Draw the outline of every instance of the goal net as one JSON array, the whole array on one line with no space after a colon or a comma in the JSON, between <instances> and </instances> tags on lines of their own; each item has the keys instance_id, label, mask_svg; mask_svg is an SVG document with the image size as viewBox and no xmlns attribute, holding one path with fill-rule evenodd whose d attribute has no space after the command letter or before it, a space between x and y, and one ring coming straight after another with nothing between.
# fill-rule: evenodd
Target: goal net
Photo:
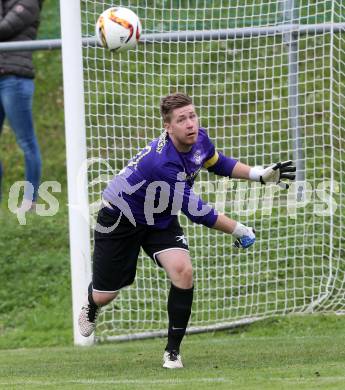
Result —
<instances>
[{"instance_id":1,"label":"goal net","mask_svg":"<svg viewBox=\"0 0 345 390\"><path fill-rule=\"evenodd\" d=\"M298 168L297 181L286 193L279 188L217 177L207 172L201 172L195 186L197 191L220 211L243 223L256 228L258 241L251 250L243 251L233 248L230 236L191 223L181 214L180 219L188 238L194 270L195 296L189 330L194 331L220 328L269 316L320 311L341 313L344 309L344 284L345 270L342 240L344 222L343 200L345 105L345 7L340 0L312 1L270 0L222 1L148 1L120 0L115 4L131 8L140 18L143 25L142 40L135 49L121 53L113 53L101 48L95 48L91 39L83 48L84 89L90 205L97 203L106 184L137 151L163 132L158 103L161 97L176 91L186 92L192 97L200 117L200 124L207 129L218 150L253 166L264 166L277 161L294 160ZM142 337L164 333L167 327L166 301L170 283L163 272L142 252L138 265L136 281L131 287L123 290L114 304L105 308L100 316L96 337L112 339ZM114 5L108 1L81 0L82 33L84 37L93 37L96 18L105 9Z\"/></svg>"}]
</instances>

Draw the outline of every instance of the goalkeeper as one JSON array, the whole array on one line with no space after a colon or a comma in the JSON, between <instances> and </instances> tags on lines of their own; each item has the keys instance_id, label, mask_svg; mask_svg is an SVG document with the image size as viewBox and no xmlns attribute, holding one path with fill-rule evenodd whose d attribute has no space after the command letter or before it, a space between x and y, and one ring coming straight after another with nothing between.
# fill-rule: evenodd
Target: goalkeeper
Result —
<instances>
[{"instance_id":1,"label":"goalkeeper","mask_svg":"<svg viewBox=\"0 0 345 390\"><path fill-rule=\"evenodd\" d=\"M186 238L176 216L180 210L192 221L223 232L232 235L238 247L249 248L255 241L255 230L219 213L193 192L193 183L200 169L204 168L218 175L261 182L263 184L272 183L289 188L282 180L294 180L296 170L291 161L275 164L265 169L252 168L236 160L217 152L205 129L199 128L198 117L191 99L183 93L175 93L162 99L160 107L165 129L159 138L154 140L137 154L119 174L114 177L103 192L103 206L98 215L93 260L93 277L89 287L87 303L82 307L79 317L79 328L82 335L88 337L95 329L97 316L101 307L112 301L118 294L121 289L132 284L135 278L138 255L141 247L151 257L156 264L164 269L171 282L167 305L169 322L167 343L163 356L163 368L183 368L180 347L190 317L193 298L193 271Z\"/></svg>"}]
</instances>

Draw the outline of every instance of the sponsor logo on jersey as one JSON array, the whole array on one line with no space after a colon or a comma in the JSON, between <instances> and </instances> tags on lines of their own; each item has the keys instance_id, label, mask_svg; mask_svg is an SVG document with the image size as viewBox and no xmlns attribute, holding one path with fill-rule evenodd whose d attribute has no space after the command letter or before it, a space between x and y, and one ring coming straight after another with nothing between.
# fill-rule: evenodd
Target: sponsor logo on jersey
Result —
<instances>
[{"instance_id":1,"label":"sponsor logo on jersey","mask_svg":"<svg viewBox=\"0 0 345 390\"><path fill-rule=\"evenodd\" d=\"M167 138L167 133L165 130L160 136L158 140L157 146L156 148L156 152L160 154L162 153L163 149L167 142L168 136Z\"/></svg>"}]
</instances>

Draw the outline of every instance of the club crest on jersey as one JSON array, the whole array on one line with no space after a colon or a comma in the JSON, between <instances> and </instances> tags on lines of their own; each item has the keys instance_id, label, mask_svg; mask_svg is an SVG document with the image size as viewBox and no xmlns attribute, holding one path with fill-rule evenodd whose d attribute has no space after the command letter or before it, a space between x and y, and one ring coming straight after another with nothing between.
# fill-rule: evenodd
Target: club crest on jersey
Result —
<instances>
[{"instance_id":1,"label":"club crest on jersey","mask_svg":"<svg viewBox=\"0 0 345 390\"><path fill-rule=\"evenodd\" d=\"M194 154L193 158L196 164L199 165L201 164L202 160L201 151L199 150L197 150Z\"/></svg>"}]
</instances>

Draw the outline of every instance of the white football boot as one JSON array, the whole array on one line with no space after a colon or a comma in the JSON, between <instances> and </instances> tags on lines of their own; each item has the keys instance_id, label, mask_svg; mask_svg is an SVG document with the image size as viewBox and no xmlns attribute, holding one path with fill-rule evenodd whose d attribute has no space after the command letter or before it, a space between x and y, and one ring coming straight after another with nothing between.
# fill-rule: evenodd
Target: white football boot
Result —
<instances>
[{"instance_id":1,"label":"white football boot","mask_svg":"<svg viewBox=\"0 0 345 390\"><path fill-rule=\"evenodd\" d=\"M163 357L163 367L165 368L174 369L179 368L183 368L182 360L181 359L181 355L175 350L171 350L173 351L165 351Z\"/></svg>"},{"instance_id":2,"label":"white football boot","mask_svg":"<svg viewBox=\"0 0 345 390\"><path fill-rule=\"evenodd\" d=\"M86 302L82 307L79 316L78 320L79 330L82 336L87 337L89 337L94 331L96 327L97 314L98 316L100 309L100 307L95 307L97 308L92 307L89 302Z\"/></svg>"}]
</instances>

